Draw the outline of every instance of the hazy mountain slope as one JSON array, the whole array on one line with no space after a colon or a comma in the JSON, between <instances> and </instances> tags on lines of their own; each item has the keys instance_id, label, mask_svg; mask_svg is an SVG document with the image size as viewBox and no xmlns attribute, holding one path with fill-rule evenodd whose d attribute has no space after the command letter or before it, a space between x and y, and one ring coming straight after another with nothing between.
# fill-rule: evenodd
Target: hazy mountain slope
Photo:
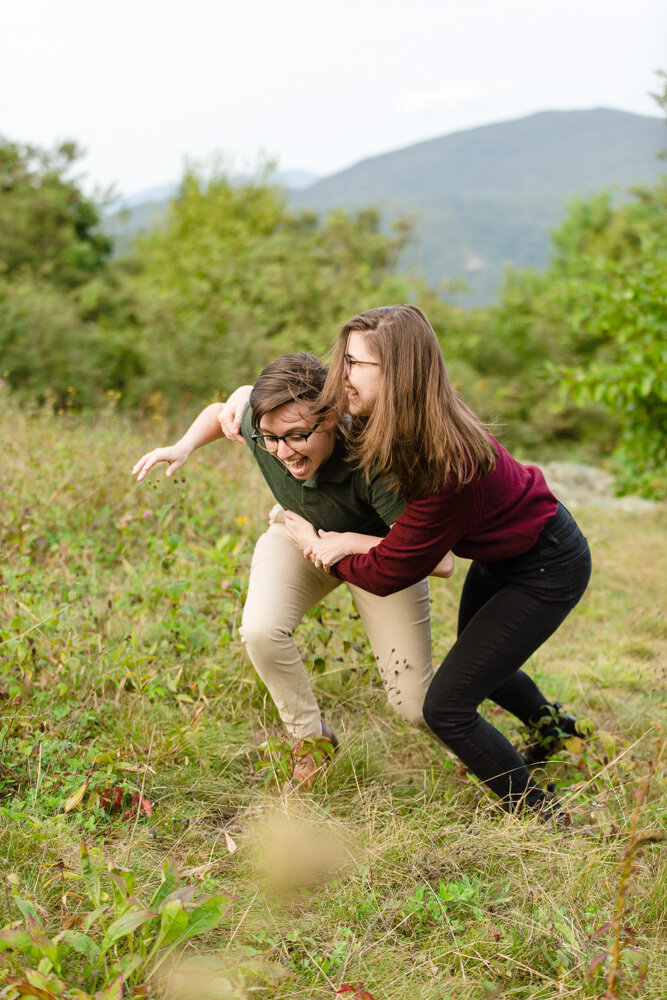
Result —
<instances>
[{"instance_id":1,"label":"hazy mountain slope","mask_svg":"<svg viewBox=\"0 0 667 1000\"><path fill-rule=\"evenodd\" d=\"M464 278L470 290L457 299L469 304L490 302L507 265L541 267L548 261L550 232L562 218L569 199L616 186L620 192L636 184L653 183L666 167L656 154L667 145L667 130L662 119L606 109L542 112L531 116L454 133L361 161L345 170L289 193L294 209L305 208L325 214L336 208L354 209L375 204L387 221L407 214L415 219L414 237L402 260L403 267L421 267L432 285L448 278ZM103 224L122 250L133 236L164 220L167 202L155 197L160 188L152 191L125 199L126 213L109 216ZM276 173L277 182L294 183L294 172ZM306 183L311 176L303 175L296 183Z\"/></svg>"},{"instance_id":2,"label":"hazy mountain slope","mask_svg":"<svg viewBox=\"0 0 667 1000\"><path fill-rule=\"evenodd\" d=\"M504 265L541 266L549 256L548 232L563 217L565 204L573 197L616 185L622 188L654 181L665 167L655 156L667 143L667 133L662 120L608 109L544 113L452 134L363 161L302 191L292 193L291 204L325 213L337 207L357 208L374 203L388 218L403 214L417 216L415 238L404 263L421 266L432 284L444 278L463 277L471 287L466 301L488 301L501 279Z\"/></svg>"}]
</instances>

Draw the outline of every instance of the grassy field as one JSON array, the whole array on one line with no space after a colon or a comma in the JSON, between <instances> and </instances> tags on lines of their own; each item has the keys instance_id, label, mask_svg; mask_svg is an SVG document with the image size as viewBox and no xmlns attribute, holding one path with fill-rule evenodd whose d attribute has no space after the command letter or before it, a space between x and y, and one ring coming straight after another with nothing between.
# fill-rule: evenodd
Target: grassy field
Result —
<instances>
[{"instance_id":1,"label":"grassy field","mask_svg":"<svg viewBox=\"0 0 667 1000\"><path fill-rule=\"evenodd\" d=\"M122 996L120 980L101 993L112 957L157 948L154 923L109 945L110 908L122 890L135 908L147 908L171 858L183 885L218 902L221 921L170 952L151 981L154 992L175 998L323 998L348 985L379 1000L455 1000L629 997L663 998L667 993L664 834L663 742L666 635L661 599L666 573L664 515L612 515L591 509L576 511L593 550L594 574L589 593L558 634L528 665L546 691L598 727L590 743L572 746L548 767L562 799L587 817L592 833L556 834L534 822L506 815L450 755L388 710L362 630L343 586L305 621L299 634L324 711L343 741L322 782L309 794L286 794L277 778L286 750L277 747L270 767L260 768L259 744L280 733L277 714L242 651L237 632L252 549L270 505L266 488L241 448L226 444L201 452L173 482L160 475L137 487L128 472L136 459L168 435L159 421L138 432L109 411L95 422L17 412L4 397L0 425L3 444L0 478L0 925L31 929L33 945L0 955L0 995L21 966L49 975L49 949L31 921L29 906L50 937L72 930L108 944L106 967L93 960L85 976L75 948L60 965L64 987L34 996L77 996L73 986L110 998ZM453 639L458 592L466 569L461 561L452 580L433 582L434 657L439 660ZM147 977L175 936L161 919L165 947L134 974L134 985ZM520 742L514 719L500 712L493 721ZM169 867L162 898L176 883ZM609 986L603 976L611 968L621 976Z\"/></svg>"}]
</instances>

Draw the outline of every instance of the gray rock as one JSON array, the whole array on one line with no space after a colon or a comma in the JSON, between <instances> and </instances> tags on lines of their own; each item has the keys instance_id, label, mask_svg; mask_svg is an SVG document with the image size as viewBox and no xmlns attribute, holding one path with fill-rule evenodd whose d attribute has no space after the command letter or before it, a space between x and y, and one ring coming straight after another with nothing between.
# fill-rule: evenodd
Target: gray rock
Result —
<instances>
[{"instance_id":1,"label":"gray rock","mask_svg":"<svg viewBox=\"0 0 667 1000\"><path fill-rule=\"evenodd\" d=\"M656 502L634 496L615 497L613 476L599 468L583 464L565 461L549 463L541 466L548 484L553 493L568 507L590 506L605 510L635 513L651 513L659 507Z\"/></svg>"}]
</instances>

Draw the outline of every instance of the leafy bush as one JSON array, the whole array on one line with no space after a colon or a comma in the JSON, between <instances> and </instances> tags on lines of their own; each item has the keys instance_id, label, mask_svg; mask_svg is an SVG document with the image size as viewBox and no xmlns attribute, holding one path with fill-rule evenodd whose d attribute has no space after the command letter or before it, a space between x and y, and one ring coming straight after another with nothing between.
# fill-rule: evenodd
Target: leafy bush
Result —
<instances>
[{"instance_id":1,"label":"leafy bush","mask_svg":"<svg viewBox=\"0 0 667 1000\"><path fill-rule=\"evenodd\" d=\"M81 846L81 880L88 896L89 910L69 919L68 925L49 936L34 906L25 899L15 895L15 902L24 919L23 926L11 925L0 931L0 951L6 952L20 978L12 977L0 996L9 1000L22 996L33 996L42 1000L69 1000L72 996L85 1000L120 1000L124 996L148 997L151 991L148 981L176 949L189 940L215 928L231 903L230 897L222 893L194 901L195 886L179 887L178 873L173 863L166 861L162 869L160 885L145 908L135 897L134 874L126 868L110 864L108 871L109 893L103 889L100 869L93 863L84 841Z\"/></svg>"}]
</instances>

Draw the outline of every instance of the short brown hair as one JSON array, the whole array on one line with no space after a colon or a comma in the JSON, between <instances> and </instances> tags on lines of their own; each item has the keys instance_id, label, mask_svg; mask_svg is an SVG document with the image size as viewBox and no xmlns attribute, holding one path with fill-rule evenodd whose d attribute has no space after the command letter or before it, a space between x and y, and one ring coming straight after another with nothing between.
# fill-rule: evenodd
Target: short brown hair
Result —
<instances>
[{"instance_id":1,"label":"short brown hair","mask_svg":"<svg viewBox=\"0 0 667 1000\"><path fill-rule=\"evenodd\" d=\"M282 355L265 367L255 381L250 396L253 429L259 429L260 419L265 415L280 407L290 403L299 402L310 404L316 415L319 408L319 399L326 380L328 369L317 357L303 352Z\"/></svg>"},{"instance_id":2,"label":"short brown hair","mask_svg":"<svg viewBox=\"0 0 667 1000\"><path fill-rule=\"evenodd\" d=\"M408 499L438 490L445 481L451 482L458 491L478 473L485 475L495 467L496 456L493 440L484 422L468 408L450 382L438 340L424 313L415 306L402 304L371 309L354 317L341 327L323 396L323 405L337 405L342 413L345 406L343 386L344 360L349 334L354 331L366 335L366 346L380 365L383 385L371 413L352 421L348 434L350 455L369 477L372 472L394 480Z\"/></svg>"}]
</instances>

